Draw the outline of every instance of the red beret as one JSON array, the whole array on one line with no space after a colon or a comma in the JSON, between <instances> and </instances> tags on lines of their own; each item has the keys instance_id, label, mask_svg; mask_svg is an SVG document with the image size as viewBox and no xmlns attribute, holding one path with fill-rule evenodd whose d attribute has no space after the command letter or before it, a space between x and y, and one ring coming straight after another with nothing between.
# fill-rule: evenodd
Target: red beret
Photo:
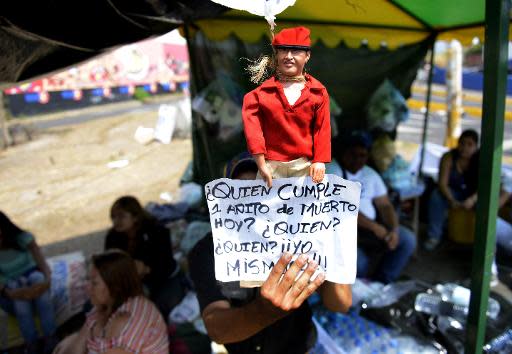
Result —
<instances>
[{"instance_id":1,"label":"red beret","mask_svg":"<svg viewBox=\"0 0 512 354\"><path fill-rule=\"evenodd\" d=\"M277 48L282 47L290 47L302 49L310 49L311 44L310 35L310 30L305 27L301 26L292 28L284 29L277 34L272 41L272 46Z\"/></svg>"}]
</instances>

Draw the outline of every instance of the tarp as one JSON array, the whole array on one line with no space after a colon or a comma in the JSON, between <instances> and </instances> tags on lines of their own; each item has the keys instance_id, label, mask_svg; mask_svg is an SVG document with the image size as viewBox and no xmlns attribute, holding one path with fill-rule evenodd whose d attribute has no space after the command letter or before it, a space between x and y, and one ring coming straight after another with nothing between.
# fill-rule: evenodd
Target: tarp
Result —
<instances>
[{"instance_id":1,"label":"tarp","mask_svg":"<svg viewBox=\"0 0 512 354\"><path fill-rule=\"evenodd\" d=\"M418 42L433 34L438 35L439 39L457 39L465 45L469 45L475 36L483 40L485 13L484 8L485 0L433 0L427 1L405 0L299 0L293 5L277 16L277 29L298 24L307 24L312 30L313 42L321 39L327 46L336 47L342 40L348 47L358 47L363 44L375 49L384 46L392 49L405 45ZM265 22L246 12L233 10L212 21L208 21L208 26L201 26L209 38L218 40L223 39L235 32L244 41L253 42L258 40L269 30Z\"/></svg>"},{"instance_id":2,"label":"tarp","mask_svg":"<svg viewBox=\"0 0 512 354\"><path fill-rule=\"evenodd\" d=\"M157 35L165 34L185 22L203 18L215 17L227 9L208 0L173 1L159 0L146 1L142 0L127 1L113 0L91 0L82 2L59 0L37 0L0 1L0 85L7 87L13 83L26 80L73 65L108 51L120 45L132 43Z\"/></svg>"},{"instance_id":3,"label":"tarp","mask_svg":"<svg viewBox=\"0 0 512 354\"><path fill-rule=\"evenodd\" d=\"M109 0L92 0L84 2L71 2L64 0L38 0L0 1L0 83L12 83L21 81L78 63L119 45L126 44L168 32L182 24L206 18L216 18L204 29L212 39L222 39L236 32L244 41L251 42L259 41L262 35L268 33L268 25L264 19L239 11L229 11L222 18L218 17L228 9L208 0L177 1L173 0L137 0L131 1ZM312 28L314 41L321 38L325 46L336 47L343 41L347 47L358 47L362 44L374 49L384 46L392 49L423 40L432 35L442 39L458 39L464 44L469 44L474 37L483 39L485 0L297 0L294 6L279 14L277 20L278 29L289 25L306 24Z\"/></svg>"}]
</instances>

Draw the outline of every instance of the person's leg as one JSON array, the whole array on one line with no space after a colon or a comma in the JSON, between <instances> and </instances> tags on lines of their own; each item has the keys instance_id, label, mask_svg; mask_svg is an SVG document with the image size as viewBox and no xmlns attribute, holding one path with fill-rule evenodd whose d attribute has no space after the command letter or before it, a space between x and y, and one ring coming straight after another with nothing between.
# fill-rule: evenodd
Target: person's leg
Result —
<instances>
[{"instance_id":1,"label":"person's leg","mask_svg":"<svg viewBox=\"0 0 512 354\"><path fill-rule=\"evenodd\" d=\"M13 303L14 313L17 320L20 331L27 345L36 342L38 338L38 335L35 322L33 316L32 305L30 301L14 300Z\"/></svg>"},{"instance_id":2,"label":"person's leg","mask_svg":"<svg viewBox=\"0 0 512 354\"><path fill-rule=\"evenodd\" d=\"M14 305L12 300L2 296L0 296L0 307L3 311L7 313L7 314L14 315Z\"/></svg>"},{"instance_id":3,"label":"person's leg","mask_svg":"<svg viewBox=\"0 0 512 354\"><path fill-rule=\"evenodd\" d=\"M363 278L367 276L368 274L369 263L368 258L362 249L358 247L357 250L357 277L359 278Z\"/></svg>"},{"instance_id":4,"label":"person's leg","mask_svg":"<svg viewBox=\"0 0 512 354\"><path fill-rule=\"evenodd\" d=\"M20 331L25 342L27 346L32 345L37 342L38 335L35 323L33 317L32 305L30 301L14 300L9 300L11 301L7 304L2 305L9 305L9 312L15 316L17 320ZM7 281L6 286L9 289L17 289L27 285L26 278L23 277L23 281L19 280L11 280Z\"/></svg>"},{"instance_id":5,"label":"person's leg","mask_svg":"<svg viewBox=\"0 0 512 354\"><path fill-rule=\"evenodd\" d=\"M38 311L42 329L45 336L51 336L55 334L56 330L56 326L54 309L53 304L51 298L50 289L44 292L44 293L34 300L34 302ZM42 272L38 271L34 271L27 276L28 281L29 285L41 284L45 282L45 277Z\"/></svg>"},{"instance_id":6,"label":"person's leg","mask_svg":"<svg viewBox=\"0 0 512 354\"><path fill-rule=\"evenodd\" d=\"M184 280L181 272L172 277L167 279L168 280L157 289L151 293L151 298L162 314L166 321L169 314L175 306L179 304L185 295L186 293L186 289L184 285Z\"/></svg>"},{"instance_id":7,"label":"person's leg","mask_svg":"<svg viewBox=\"0 0 512 354\"><path fill-rule=\"evenodd\" d=\"M425 249L431 250L435 248L439 243L441 239L444 225L446 217L446 213L448 208L448 202L440 192L439 189L435 189L431 194L428 206L428 216L427 239L424 245Z\"/></svg>"},{"instance_id":8,"label":"person's leg","mask_svg":"<svg viewBox=\"0 0 512 354\"><path fill-rule=\"evenodd\" d=\"M414 250L416 247L416 238L412 231L400 225L399 230L399 242L397 246L394 250L388 250L380 263L377 271L373 278L384 283L388 283L396 280L407 263Z\"/></svg>"},{"instance_id":9,"label":"person's leg","mask_svg":"<svg viewBox=\"0 0 512 354\"><path fill-rule=\"evenodd\" d=\"M512 256L512 225L503 219L498 217L496 223L496 246L506 253L507 256Z\"/></svg>"}]
</instances>

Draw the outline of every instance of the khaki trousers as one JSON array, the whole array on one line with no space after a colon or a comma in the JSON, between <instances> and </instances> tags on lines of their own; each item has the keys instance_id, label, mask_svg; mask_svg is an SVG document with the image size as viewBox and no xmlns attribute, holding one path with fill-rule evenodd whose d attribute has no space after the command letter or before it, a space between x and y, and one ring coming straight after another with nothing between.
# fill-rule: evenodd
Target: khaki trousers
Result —
<instances>
[{"instance_id":1,"label":"khaki trousers","mask_svg":"<svg viewBox=\"0 0 512 354\"><path fill-rule=\"evenodd\" d=\"M269 160L265 161L267 166L271 172L273 178L303 177L309 175L309 169L311 165L311 161L306 158L299 158L288 162ZM260 179L262 178L259 171L255 179Z\"/></svg>"}]
</instances>

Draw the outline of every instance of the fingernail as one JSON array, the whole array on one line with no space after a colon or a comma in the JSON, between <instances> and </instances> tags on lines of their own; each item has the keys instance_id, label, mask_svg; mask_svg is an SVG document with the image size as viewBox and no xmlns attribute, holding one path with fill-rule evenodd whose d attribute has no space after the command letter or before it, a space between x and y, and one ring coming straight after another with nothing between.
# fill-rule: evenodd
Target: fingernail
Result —
<instances>
[{"instance_id":1,"label":"fingernail","mask_svg":"<svg viewBox=\"0 0 512 354\"><path fill-rule=\"evenodd\" d=\"M291 260L292 256L290 253L286 252L283 254L284 259L289 262Z\"/></svg>"},{"instance_id":2,"label":"fingernail","mask_svg":"<svg viewBox=\"0 0 512 354\"><path fill-rule=\"evenodd\" d=\"M318 267L318 263L315 261L310 261L309 264L310 267L314 269L316 269Z\"/></svg>"},{"instance_id":3,"label":"fingernail","mask_svg":"<svg viewBox=\"0 0 512 354\"><path fill-rule=\"evenodd\" d=\"M303 254L302 254L298 257L297 261L302 262L300 263L305 263L307 259L307 256Z\"/></svg>"},{"instance_id":4,"label":"fingernail","mask_svg":"<svg viewBox=\"0 0 512 354\"><path fill-rule=\"evenodd\" d=\"M317 277L319 281L323 282L325 279L325 273L320 273Z\"/></svg>"}]
</instances>

